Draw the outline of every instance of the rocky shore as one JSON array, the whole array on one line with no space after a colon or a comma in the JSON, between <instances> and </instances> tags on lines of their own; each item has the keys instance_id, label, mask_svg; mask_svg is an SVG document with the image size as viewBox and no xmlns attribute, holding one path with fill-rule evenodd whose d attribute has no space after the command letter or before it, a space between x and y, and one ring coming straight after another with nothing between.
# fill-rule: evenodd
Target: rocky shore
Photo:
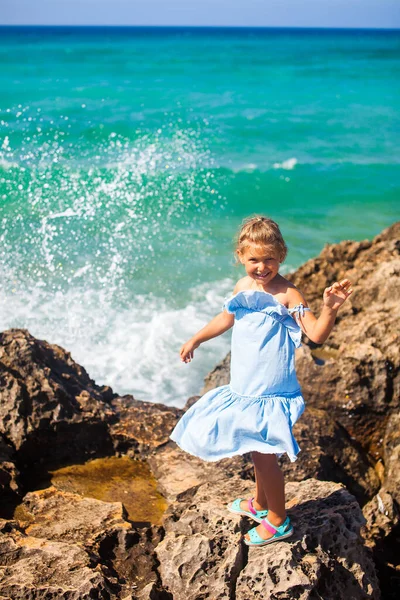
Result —
<instances>
[{"instance_id":1,"label":"rocky shore","mask_svg":"<svg viewBox=\"0 0 400 600\"><path fill-rule=\"evenodd\" d=\"M183 410L115 395L110 388L98 386L64 349L34 338L24 329L1 332L0 336L0 600L39 599L191 600L310 599L395 599L400 593L399 541L400 367L400 223L395 224L371 241L347 242L329 246L288 277L305 293L315 313L319 313L323 288L346 275L354 282L354 294L340 313L333 333L322 348L305 339L296 356L298 374L308 408L294 430L302 450L296 463L282 461L287 483L287 507L295 528L295 535L287 541L262 548L248 548L240 538L253 524L246 518L239 519L226 510L226 502L235 497L249 495L254 488L251 460L248 455L207 464L181 451L168 437L179 417L198 397L190 398ZM123 502L110 502L59 487L51 477L55 469L107 457L130 456L133 465L145 465L155 479L165 512L160 523L153 519L150 502L147 519L131 516ZM205 389L227 383L229 376L229 356L206 377Z\"/></svg>"}]
</instances>

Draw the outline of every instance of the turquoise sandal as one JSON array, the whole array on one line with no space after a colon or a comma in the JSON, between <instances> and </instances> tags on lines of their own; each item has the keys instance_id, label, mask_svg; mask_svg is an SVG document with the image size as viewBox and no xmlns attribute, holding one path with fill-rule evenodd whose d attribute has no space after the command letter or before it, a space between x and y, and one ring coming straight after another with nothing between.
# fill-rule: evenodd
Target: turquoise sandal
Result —
<instances>
[{"instance_id":1,"label":"turquoise sandal","mask_svg":"<svg viewBox=\"0 0 400 600\"><path fill-rule=\"evenodd\" d=\"M273 536L267 539L263 539L257 532L255 527L249 530L248 532L250 539L250 541L245 538L243 538L246 545L251 546L262 546L278 541L282 540L289 537L293 534L293 528L290 521L289 517L287 517L281 526L275 526L270 523L267 518L262 519L261 523Z\"/></svg>"},{"instance_id":2,"label":"turquoise sandal","mask_svg":"<svg viewBox=\"0 0 400 600\"><path fill-rule=\"evenodd\" d=\"M227 507L229 512L236 514L247 516L251 518L261 524L263 518L267 516L269 510L260 510L258 511L254 508L253 503L254 497L246 501L248 504L248 509L247 511L240 508L240 503L246 499L238 498L235 500Z\"/></svg>"}]
</instances>

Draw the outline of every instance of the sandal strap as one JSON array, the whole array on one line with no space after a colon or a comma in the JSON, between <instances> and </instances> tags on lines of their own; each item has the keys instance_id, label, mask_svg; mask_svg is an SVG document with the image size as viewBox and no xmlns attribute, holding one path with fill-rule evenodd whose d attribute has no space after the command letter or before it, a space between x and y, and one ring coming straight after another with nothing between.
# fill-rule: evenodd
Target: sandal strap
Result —
<instances>
[{"instance_id":1,"label":"sandal strap","mask_svg":"<svg viewBox=\"0 0 400 600\"><path fill-rule=\"evenodd\" d=\"M284 533L288 527L289 523L290 525L290 520L288 516L287 516L284 522L279 526L274 526L266 517L262 519L261 523L267 531L268 531L274 535L278 532L280 534Z\"/></svg>"},{"instance_id":2,"label":"sandal strap","mask_svg":"<svg viewBox=\"0 0 400 600\"><path fill-rule=\"evenodd\" d=\"M274 535L277 531L277 529L265 518L263 518L261 522L261 523L267 531L273 534Z\"/></svg>"},{"instance_id":3,"label":"sandal strap","mask_svg":"<svg viewBox=\"0 0 400 600\"><path fill-rule=\"evenodd\" d=\"M257 512L254 508L253 503L254 497L248 500L248 508L250 512L254 515L258 514L257 513Z\"/></svg>"}]
</instances>

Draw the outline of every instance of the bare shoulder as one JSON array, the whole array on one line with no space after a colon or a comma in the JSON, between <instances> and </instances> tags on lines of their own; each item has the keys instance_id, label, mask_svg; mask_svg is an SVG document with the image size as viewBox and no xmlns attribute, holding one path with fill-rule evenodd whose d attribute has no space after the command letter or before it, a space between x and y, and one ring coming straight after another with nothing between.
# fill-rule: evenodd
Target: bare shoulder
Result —
<instances>
[{"instance_id":1,"label":"bare shoulder","mask_svg":"<svg viewBox=\"0 0 400 600\"><path fill-rule=\"evenodd\" d=\"M303 294L295 285L288 281L287 280L287 284L286 294L288 305L291 308L301 303L306 307L308 306L307 302Z\"/></svg>"},{"instance_id":2,"label":"bare shoulder","mask_svg":"<svg viewBox=\"0 0 400 600\"><path fill-rule=\"evenodd\" d=\"M235 294L241 291L247 290L252 288L251 287L252 279L248 276L246 276L237 281L233 293Z\"/></svg>"}]
</instances>

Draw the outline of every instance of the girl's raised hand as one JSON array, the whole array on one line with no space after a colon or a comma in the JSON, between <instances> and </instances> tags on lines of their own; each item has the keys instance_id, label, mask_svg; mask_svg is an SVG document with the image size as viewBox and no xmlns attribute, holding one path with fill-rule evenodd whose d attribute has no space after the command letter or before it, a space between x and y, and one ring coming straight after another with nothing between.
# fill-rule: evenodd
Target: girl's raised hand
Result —
<instances>
[{"instance_id":1,"label":"girl's raised hand","mask_svg":"<svg viewBox=\"0 0 400 600\"><path fill-rule=\"evenodd\" d=\"M340 282L336 282L332 285L326 288L325 288L323 296L324 305L334 310L338 310L339 308L347 299L353 292L352 285L349 279L345 279Z\"/></svg>"},{"instance_id":2,"label":"girl's raised hand","mask_svg":"<svg viewBox=\"0 0 400 600\"><path fill-rule=\"evenodd\" d=\"M182 362L188 363L189 361L190 363L193 358L194 352L195 349L199 347L200 344L191 340L190 340L184 344L181 348L180 351L180 355Z\"/></svg>"}]
</instances>

